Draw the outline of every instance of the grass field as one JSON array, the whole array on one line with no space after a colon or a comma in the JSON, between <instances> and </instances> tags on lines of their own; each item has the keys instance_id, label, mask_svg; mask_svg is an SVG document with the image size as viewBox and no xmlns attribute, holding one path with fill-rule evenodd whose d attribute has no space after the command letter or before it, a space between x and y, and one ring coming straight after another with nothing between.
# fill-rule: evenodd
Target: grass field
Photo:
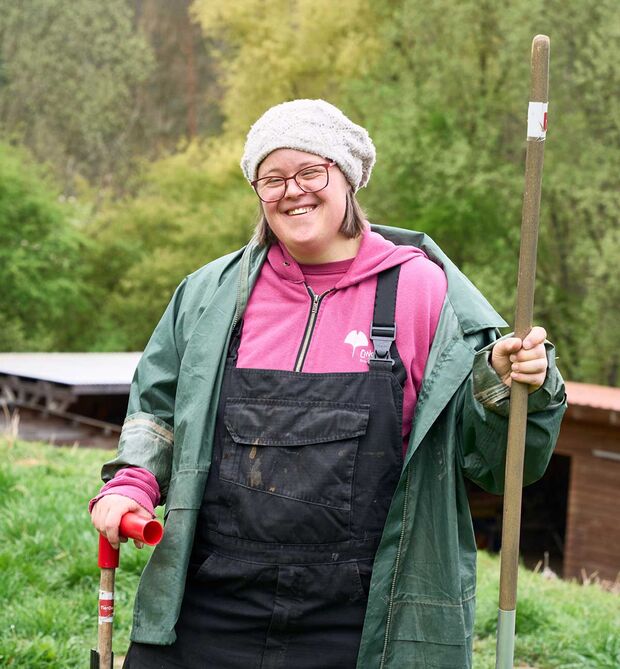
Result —
<instances>
[{"instance_id":1,"label":"grass field","mask_svg":"<svg viewBox=\"0 0 620 669\"><path fill-rule=\"evenodd\" d=\"M24 669L53 668L66 669L88 667L89 649L96 644L98 577L96 536L86 511L87 501L97 492L100 465L111 453L102 451L0 441L0 666ZM620 665L620 596L603 591L596 585L585 586L545 579L539 575L521 570L517 622L516 666L540 669L618 669ZM479 582L474 661L475 669L493 669L498 582L498 559L481 553L479 563ZM150 548L139 551L128 545L121 551L121 567L117 572L117 593L114 646L117 654L122 655L127 648L133 593Z\"/></svg>"}]
</instances>

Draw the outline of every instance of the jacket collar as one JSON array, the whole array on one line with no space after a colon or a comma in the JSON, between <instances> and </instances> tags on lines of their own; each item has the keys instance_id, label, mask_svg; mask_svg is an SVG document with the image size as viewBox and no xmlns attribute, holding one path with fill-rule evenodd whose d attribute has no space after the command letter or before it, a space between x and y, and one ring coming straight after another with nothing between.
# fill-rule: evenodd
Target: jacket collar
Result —
<instances>
[{"instance_id":1,"label":"jacket collar","mask_svg":"<svg viewBox=\"0 0 620 669\"><path fill-rule=\"evenodd\" d=\"M243 250L239 268L239 277L235 312L233 324L236 324L242 316L249 300L249 296L258 278L261 268L267 257L268 247L260 247L253 238Z\"/></svg>"}]
</instances>

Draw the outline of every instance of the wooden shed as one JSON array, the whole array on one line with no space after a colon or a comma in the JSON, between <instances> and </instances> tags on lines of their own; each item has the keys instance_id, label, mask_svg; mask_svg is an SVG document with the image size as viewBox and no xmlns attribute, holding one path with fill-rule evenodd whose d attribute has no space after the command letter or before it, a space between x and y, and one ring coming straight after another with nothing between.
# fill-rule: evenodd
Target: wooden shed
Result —
<instances>
[{"instance_id":1,"label":"wooden shed","mask_svg":"<svg viewBox=\"0 0 620 669\"><path fill-rule=\"evenodd\" d=\"M568 577L579 577L584 573L591 576L594 572L603 579L616 580L620 574L620 388L615 388L568 382L567 389L569 407L562 426L555 457L562 456L570 459L563 567L563 576Z\"/></svg>"},{"instance_id":2,"label":"wooden shed","mask_svg":"<svg viewBox=\"0 0 620 669\"><path fill-rule=\"evenodd\" d=\"M126 411L131 380L141 353L0 353L0 431L8 429L24 440L39 440L60 445L75 444L115 448Z\"/></svg>"},{"instance_id":3,"label":"wooden shed","mask_svg":"<svg viewBox=\"0 0 620 669\"><path fill-rule=\"evenodd\" d=\"M569 407L564 418L558 442L548 468L542 479L524 489L520 545L522 558L530 568L546 561L552 570L566 578L590 578L594 575L604 580L615 581L620 577L620 389L586 384L567 382L567 391ZM486 493L472 484L468 490L478 547L496 551L500 548L502 512L502 498Z\"/></svg>"}]
</instances>

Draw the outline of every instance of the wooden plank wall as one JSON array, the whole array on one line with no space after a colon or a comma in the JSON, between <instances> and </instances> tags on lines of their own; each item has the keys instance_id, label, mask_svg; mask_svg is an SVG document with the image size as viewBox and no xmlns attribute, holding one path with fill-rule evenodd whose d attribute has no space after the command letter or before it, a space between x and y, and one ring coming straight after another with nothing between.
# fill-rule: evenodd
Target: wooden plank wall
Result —
<instances>
[{"instance_id":1,"label":"wooden plank wall","mask_svg":"<svg viewBox=\"0 0 620 669\"><path fill-rule=\"evenodd\" d=\"M620 576L620 438L618 425L589 422L584 422L581 415L579 421L569 419L564 422L556 452L571 456L571 467L563 575L580 579L584 573L589 577L595 574L603 579L614 581ZM594 451L605 451L609 457L598 457Z\"/></svg>"}]
</instances>

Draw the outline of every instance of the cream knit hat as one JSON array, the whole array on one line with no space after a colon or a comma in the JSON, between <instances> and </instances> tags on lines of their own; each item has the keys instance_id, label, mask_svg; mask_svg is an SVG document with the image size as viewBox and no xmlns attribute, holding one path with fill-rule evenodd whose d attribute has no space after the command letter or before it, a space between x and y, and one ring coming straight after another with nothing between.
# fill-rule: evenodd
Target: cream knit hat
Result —
<instances>
[{"instance_id":1,"label":"cream knit hat","mask_svg":"<svg viewBox=\"0 0 620 669\"><path fill-rule=\"evenodd\" d=\"M366 130L349 119L337 108L323 100L300 99L277 105L269 109L257 120L248 133L241 163L242 172L250 182L256 179L259 165L272 151L282 148L296 149L334 160L355 191L367 184L376 158L375 148Z\"/></svg>"}]
</instances>

